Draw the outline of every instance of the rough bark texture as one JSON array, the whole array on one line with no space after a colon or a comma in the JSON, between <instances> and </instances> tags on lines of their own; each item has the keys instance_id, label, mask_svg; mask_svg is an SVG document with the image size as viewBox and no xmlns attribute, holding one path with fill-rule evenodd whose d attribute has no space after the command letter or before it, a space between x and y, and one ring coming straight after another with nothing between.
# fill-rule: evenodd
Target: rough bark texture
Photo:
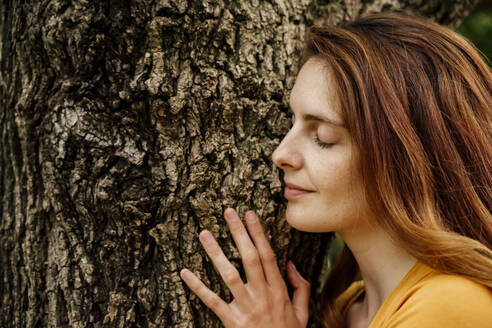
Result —
<instances>
[{"instance_id":1,"label":"rough bark texture","mask_svg":"<svg viewBox=\"0 0 492 328\"><path fill-rule=\"evenodd\" d=\"M117 1L58 0L28 1L11 0L0 3L0 303L0 327L220 327L220 323L182 283L177 273L184 266L198 272L207 284L226 298L231 298L197 241L197 233L204 228L211 230L235 265L241 262L221 216L226 207L257 210L269 235L282 269L291 257L316 290L329 236L292 232L282 218L286 204L282 197L280 172L271 163L271 154L288 129L287 96L298 68L296 62L306 27L321 19L334 23L357 16L362 12L401 9L420 13L450 26L466 15L476 1L343 1L279 0L267 1L147 0Z\"/></svg>"}]
</instances>

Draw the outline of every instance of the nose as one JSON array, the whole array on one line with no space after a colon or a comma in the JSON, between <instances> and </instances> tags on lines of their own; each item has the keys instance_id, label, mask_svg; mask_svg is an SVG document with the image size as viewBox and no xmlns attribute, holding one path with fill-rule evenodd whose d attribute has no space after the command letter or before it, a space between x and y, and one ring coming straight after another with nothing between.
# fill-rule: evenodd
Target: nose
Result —
<instances>
[{"instance_id":1,"label":"nose","mask_svg":"<svg viewBox=\"0 0 492 328\"><path fill-rule=\"evenodd\" d=\"M293 133L292 134L293 130L291 129L281 142L279 146L275 150L272 155L272 159L275 165L279 168L283 170L294 169L294 170L298 169L302 167L302 159L301 155L299 151L300 147L297 143L297 139Z\"/></svg>"}]
</instances>

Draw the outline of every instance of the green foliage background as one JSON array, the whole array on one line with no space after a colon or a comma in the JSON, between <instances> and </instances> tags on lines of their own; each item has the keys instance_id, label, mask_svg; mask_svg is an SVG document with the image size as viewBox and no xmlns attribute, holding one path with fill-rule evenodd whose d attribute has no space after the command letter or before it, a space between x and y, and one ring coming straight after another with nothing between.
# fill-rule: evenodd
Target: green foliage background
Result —
<instances>
[{"instance_id":1,"label":"green foliage background","mask_svg":"<svg viewBox=\"0 0 492 328\"><path fill-rule=\"evenodd\" d=\"M481 52L487 63L491 66L492 56L492 0L482 0L469 16L463 20L462 24L457 27L456 31L464 36L474 43L474 44Z\"/></svg>"}]
</instances>

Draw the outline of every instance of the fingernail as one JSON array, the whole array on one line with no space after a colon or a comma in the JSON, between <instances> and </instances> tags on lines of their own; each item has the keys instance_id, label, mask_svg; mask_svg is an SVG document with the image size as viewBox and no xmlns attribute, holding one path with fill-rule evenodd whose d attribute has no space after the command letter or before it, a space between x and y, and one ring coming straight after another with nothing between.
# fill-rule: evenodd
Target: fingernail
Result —
<instances>
[{"instance_id":1,"label":"fingernail","mask_svg":"<svg viewBox=\"0 0 492 328\"><path fill-rule=\"evenodd\" d=\"M182 269L181 271L181 275L183 279L190 279L192 276L191 272L187 269Z\"/></svg>"},{"instance_id":2,"label":"fingernail","mask_svg":"<svg viewBox=\"0 0 492 328\"><path fill-rule=\"evenodd\" d=\"M249 222L254 222L256 218L253 212L251 211L249 212L247 212L246 216L246 220Z\"/></svg>"},{"instance_id":3,"label":"fingernail","mask_svg":"<svg viewBox=\"0 0 492 328\"><path fill-rule=\"evenodd\" d=\"M235 211L233 209L229 208L227 210L226 208L225 214L224 212L226 218L230 220L232 220L236 218Z\"/></svg>"},{"instance_id":4,"label":"fingernail","mask_svg":"<svg viewBox=\"0 0 492 328\"><path fill-rule=\"evenodd\" d=\"M293 268L296 273L296 274L300 275L296 267L292 261L289 261L290 266Z\"/></svg>"},{"instance_id":5,"label":"fingernail","mask_svg":"<svg viewBox=\"0 0 492 328\"><path fill-rule=\"evenodd\" d=\"M212 240L212 236L210 232L206 230L203 230L200 234L200 236L199 236L202 242L208 242Z\"/></svg>"}]
</instances>

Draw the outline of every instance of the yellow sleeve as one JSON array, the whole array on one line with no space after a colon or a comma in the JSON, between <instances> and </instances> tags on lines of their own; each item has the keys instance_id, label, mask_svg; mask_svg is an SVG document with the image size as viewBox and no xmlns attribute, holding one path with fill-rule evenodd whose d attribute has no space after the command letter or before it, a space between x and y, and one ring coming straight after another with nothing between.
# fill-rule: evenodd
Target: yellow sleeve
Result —
<instances>
[{"instance_id":1,"label":"yellow sleeve","mask_svg":"<svg viewBox=\"0 0 492 328\"><path fill-rule=\"evenodd\" d=\"M416 287L397 311L388 318L387 327L402 328L433 328L437 327L456 328L492 328L492 292L486 287L470 280L462 277L447 275L442 275L434 279L427 280L424 285Z\"/></svg>"}]
</instances>

